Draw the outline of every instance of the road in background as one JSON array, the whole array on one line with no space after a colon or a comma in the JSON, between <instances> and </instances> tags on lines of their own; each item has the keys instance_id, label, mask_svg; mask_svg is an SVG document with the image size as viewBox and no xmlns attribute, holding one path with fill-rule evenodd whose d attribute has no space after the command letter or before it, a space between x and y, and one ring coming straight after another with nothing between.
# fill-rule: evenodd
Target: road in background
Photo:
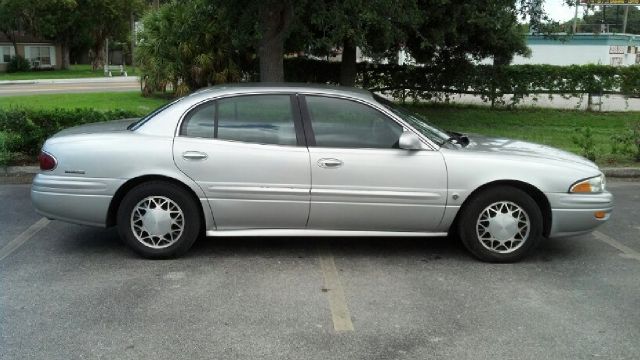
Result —
<instances>
[{"instance_id":1,"label":"road in background","mask_svg":"<svg viewBox=\"0 0 640 360\"><path fill-rule=\"evenodd\" d=\"M432 359L637 359L640 349L640 261L635 256L640 250L640 183L612 181L607 185L616 197L617 207L610 222L598 229L598 233L569 238L544 240L532 256L517 264L484 264L470 257L458 242L445 239L382 238L237 238L200 240L184 258L157 262L138 258L118 240L117 231L71 225L54 221L35 232L39 219L29 204L28 185L0 185L0 203L9 205L0 210L0 248L18 238L23 244L0 262L0 359L59 359L82 358L129 359Z\"/></svg>"},{"instance_id":2,"label":"road in background","mask_svg":"<svg viewBox=\"0 0 640 360\"><path fill-rule=\"evenodd\" d=\"M140 91L140 82L138 77L134 76L128 77L110 77L100 78L66 79L36 80L4 81L0 81L0 97L45 94L79 93L94 92L121 92Z\"/></svg>"}]
</instances>

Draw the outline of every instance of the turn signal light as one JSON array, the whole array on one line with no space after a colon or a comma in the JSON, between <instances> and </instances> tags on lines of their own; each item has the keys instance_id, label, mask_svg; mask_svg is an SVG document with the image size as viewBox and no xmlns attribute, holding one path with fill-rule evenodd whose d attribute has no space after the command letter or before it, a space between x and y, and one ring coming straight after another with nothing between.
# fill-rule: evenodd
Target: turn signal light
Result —
<instances>
[{"instance_id":1,"label":"turn signal light","mask_svg":"<svg viewBox=\"0 0 640 360\"><path fill-rule=\"evenodd\" d=\"M590 184L588 183L590 182L583 182L576 185L572 188L572 192L577 193L588 193L592 192L592 189Z\"/></svg>"},{"instance_id":2,"label":"turn signal light","mask_svg":"<svg viewBox=\"0 0 640 360\"><path fill-rule=\"evenodd\" d=\"M601 219L605 218L606 214L604 211L598 211L594 213L595 218L597 219Z\"/></svg>"},{"instance_id":3,"label":"turn signal light","mask_svg":"<svg viewBox=\"0 0 640 360\"><path fill-rule=\"evenodd\" d=\"M56 168L57 164L57 162L55 158L51 155L43 151L39 154L38 158L40 169L44 171L50 171Z\"/></svg>"}]
</instances>

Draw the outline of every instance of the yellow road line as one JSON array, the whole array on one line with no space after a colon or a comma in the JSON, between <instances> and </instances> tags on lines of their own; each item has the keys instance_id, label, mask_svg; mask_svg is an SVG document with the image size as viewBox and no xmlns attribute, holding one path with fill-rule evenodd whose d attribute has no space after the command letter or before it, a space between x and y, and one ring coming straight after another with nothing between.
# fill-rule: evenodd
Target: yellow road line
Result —
<instances>
[{"instance_id":1,"label":"yellow road line","mask_svg":"<svg viewBox=\"0 0 640 360\"><path fill-rule=\"evenodd\" d=\"M36 234L50 223L50 219L42 218L27 229L0 249L0 262L33 237Z\"/></svg>"},{"instance_id":2,"label":"yellow road line","mask_svg":"<svg viewBox=\"0 0 640 360\"><path fill-rule=\"evenodd\" d=\"M324 277L324 287L323 291L325 291L328 299L335 331L339 332L346 331L353 331L354 328L346 301L344 291L340 281L333 257L327 250L321 250L321 253L319 257L321 269Z\"/></svg>"},{"instance_id":3,"label":"yellow road line","mask_svg":"<svg viewBox=\"0 0 640 360\"><path fill-rule=\"evenodd\" d=\"M604 234L598 231L593 231L593 235L599 240L606 243L622 252L621 256L628 258L634 259L640 261L640 253L633 249L621 243L607 235Z\"/></svg>"}]
</instances>

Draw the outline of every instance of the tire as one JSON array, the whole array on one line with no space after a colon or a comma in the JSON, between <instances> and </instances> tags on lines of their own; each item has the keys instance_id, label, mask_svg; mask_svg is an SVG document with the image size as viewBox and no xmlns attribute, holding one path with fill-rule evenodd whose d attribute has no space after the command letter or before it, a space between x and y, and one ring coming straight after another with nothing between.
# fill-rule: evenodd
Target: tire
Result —
<instances>
[{"instance_id":1,"label":"tire","mask_svg":"<svg viewBox=\"0 0 640 360\"><path fill-rule=\"evenodd\" d=\"M464 245L474 256L482 261L504 263L519 261L534 249L542 238L543 224L542 213L536 202L525 192L517 188L509 186L495 186L472 196L461 211L457 230Z\"/></svg>"},{"instance_id":2,"label":"tire","mask_svg":"<svg viewBox=\"0 0 640 360\"><path fill-rule=\"evenodd\" d=\"M137 253L143 257L153 259L161 259L174 258L185 253L193 244L200 234L201 230L201 220L200 211L197 204L189 193L179 186L168 182L160 181L153 181L137 185L126 194L119 207L117 215L117 225L119 233L124 242Z\"/></svg>"}]
</instances>

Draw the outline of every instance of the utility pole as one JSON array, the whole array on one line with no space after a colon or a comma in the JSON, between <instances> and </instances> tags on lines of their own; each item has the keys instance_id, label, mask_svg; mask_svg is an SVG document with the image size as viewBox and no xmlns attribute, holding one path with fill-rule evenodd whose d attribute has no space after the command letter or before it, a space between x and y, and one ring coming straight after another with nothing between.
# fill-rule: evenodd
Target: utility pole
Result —
<instances>
[{"instance_id":1,"label":"utility pole","mask_svg":"<svg viewBox=\"0 0 640 360\"><path fill-rule=\"evenodd\" d=\"M573 21L573 34L576 34L577 32L577 25L578 13L579 5L580 5L579 1L576 1L574 18Z\"/></svg>"},{"instance_id":2,"label":"utility pole","mask_svg":"<svg viewBox=\"0 0 640 360\"><path fill-rule=\"evenodd\" d=\"M135 50L136 40L135 23L135 19L133 11L132 10L130 16L131 36L131 47L130 45L131 51L131 65L132 69L135 69Z\"/></svg>"},{"instance_id":3,"label":"utility pole","mask_svg":"<svg viewBox=\"0 0 640 360\"><path fill-rule=\"evenodd\" d=\"M625 34L627 29L628 19L629 10L629 6L625 6L624 9L623 24L622 33Z\"/></svg>"}]
</instances>

